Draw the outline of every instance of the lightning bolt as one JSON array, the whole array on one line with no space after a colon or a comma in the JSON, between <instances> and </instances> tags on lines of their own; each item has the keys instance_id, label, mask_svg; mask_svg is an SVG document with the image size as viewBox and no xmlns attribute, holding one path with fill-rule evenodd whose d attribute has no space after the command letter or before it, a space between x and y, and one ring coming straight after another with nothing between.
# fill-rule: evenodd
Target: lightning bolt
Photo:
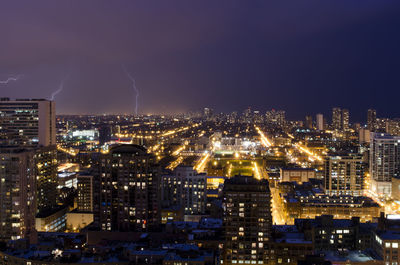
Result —
<instances>
[{"instance_id":1,"label":"lightning bolt","mask_svg":"<svg viewBox=\"0 0 400 265\"><path fill-rule=\"evenodd\" d=\"M139 115L138 114L138 103L139 95L139 91L136 86L136 82L132 75L128 72L125 66L126 65L122 65L122 67L126 75L132 82L132 86L135 92L135 116Z\"/></svg>"},{"instance_id":2,"label":"lightning bolt","mask_svg":"<svg viewBox=\"0 0 400 265\"><path fill-rule=\"evenodd\" d=\"M61 82L57 90L52 93L50 99L52 101L54 100L56 95L60 93L64 88L64 84L65 80L69 77L67 75Z\"/></svg>"},{"instance_id":3,"label":"lightning bolt","mask_svg":"<svg viewBox=\"0 0 400 265\"><path fill-rule=\"evenodd\" d=\"M21 76L22 75L18 75L18 76L9 77L5 80L0 80L0 84L7 84L13 81L18 81Z\"/></svg>"}]
</instances>

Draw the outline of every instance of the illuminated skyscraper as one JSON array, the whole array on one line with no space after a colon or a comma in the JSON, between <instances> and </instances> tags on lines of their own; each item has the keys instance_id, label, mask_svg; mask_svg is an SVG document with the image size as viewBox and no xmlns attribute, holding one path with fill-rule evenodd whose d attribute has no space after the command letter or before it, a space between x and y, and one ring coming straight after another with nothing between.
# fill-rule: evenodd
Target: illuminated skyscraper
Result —
<instances>
[{"instance_id":1,"label":"illuminated skyscraper","mask_svg":"<svg viewBox=\"0 0 400 265\"><path fill-rule=\"evenodd\" d=\"M269 184L267 180L258 180L250 176L236 176L232 178L225 180L223 191L223 200L225 212L224 222L225 230L225 239L222 259L224 264L268 264L269 260L269 246L272 229L271 202Z\"/></svg>"},{"instance_id":2,"label":"illuminated skyscraper","mask_svg":"<svg viewBox=\"0 0 400 265\"><path fill-rule=\"evenodd\" d=\"M371 137L370 139L371 134L369 130L364 128L361 128L359 131L359 141L361 144L370 143L370 141Z\"/></svg>"},{"instance_id":3,"label":"illuminated skyscraper","mask_svg":"<svg viewBox=\"0 0 400 265\"><path fill-rule=\"evenodd\" d=\"M330 195L343 195L362 196L364 188L364 166L362 156L354 155L348 154L350 155L330 155L325 158L325 173L324 188L326 193Z\"/></svg>"},{"instance_id":4,"label":"illuminated skyscraper","mask_svg":"<svg viewBox=\"0 0 400 265\"><path fill-rule=\"evenodd\" d=\"M381 133L371 133L370 152L370 164L371 186L373 192L379 195L386 196L390 196L391 192L391 185L392 177L400 177L400 150L399 146L400 142L400 136L393 136Z\"/></svg>"},{"instance_id":5,"label":"illuminated skyscraper","mask_svg":"<svg viewBox=\"0 0 400 265\"><path fill-rule=\"evenodd\" d=\"M2 98L0 101L0 135L1 143L5 145L22 146L47 146L56 144L55 110L55 102L42 99L23 99L11 100L8 98Z\"/></svg>"},{"instance_id":6,"label":"illuminated skyscraper","mask_svg":"<svg viewBox=\"0 0 400 265\"><path fill-rule=\"evenodd\" d=\"M324 119L323 114L317 114L316 117L316 122L317 130L321 130L320 131L324 130Z\"/></svg>"},{"instance_id":7,"label":"illuminated skyscraper","mask_svg":"<svg viewBox=\"0 0 400 265\"><path fill-rule=\"evenodd\" d=\"M376 110L372 109L368 109L367 117L367 121L368 129L372 132L374 132L376 128Z\"/></svg>"},{"instance_id":8,"label":"illuminated skyscraper","mask_svg":"<svg viewBox=\"0 0 400 265\"><path fill-rule=\"evenodd\" d=\"M78 194L77 199L77 210L81 212L93 212L93 176L90 174L84 173L80 173L77 177L77 190Z\"/></svg>"},{"instance_id":9,"label":"illuminated skyscraper","mask_svg":"<svg viewBox=\"0 0 400 265\"><path fill-rule=\"evenodd\" d=\"M349 110L347 109L342 109L342 127L341 125L342 130L347 131L349 128Z\"/></svg>"},{"instance_id":10,"label":"illuminated skyscraper","mask_svg":"<svg viewBox=\"0 0 400 265\"><path fill-rule=\"evenodd\" d=\"M35 170L37 181L37 198L38 202L37 205L39 210L56 206L57 202L57 197L58 193L57 189L58 183L57 173L58 163L56 158L57 156L57 148L53 145L49 146L40 147L35 149L35 154L34 158L35 164Z\"/></svg>"},{"instance_id":11,"label":"illuminated skyscraper","mask_svg":"<svg viewBox=\"0 0 400 265\"><path fill-rule=\"evenodd\" d=\"M168 207L175 206L179 206L183 208L185 214L190 215L199 215L205 213L206 197L206 185L207 187L206 178L207 180L206 174L199 174L194 170L192 166L178 166L171 175L162 176L161 185L161 200L164 206Z\"/></svg>"},{"instance_id":12,"label":"illuminated skyscraper","mask_svg":"<svg viewBox=\"0 0 400 265\"><path fill-rule=\"evenodd\" d=\"M26 149L1 147L0 156L0 241L15 240L23 238L34 240L35 234L35 217L37 209L36 188L36 182L34 158L34 152Z\"/></svg>"},{"instance_id":13,"label":"illuminated skyscraper","mask_svg":"<svg viewBox=\"0 0 400 265\"><path fill-rule=\"evenodd\" d=\"M342 128L342 113L340 108L333 108L332 113L332 128L336 130L341 130Z\"/></svg>"},{"instance_id":14,"label":"illuminated skyscraper","mask_svg":"<svg viewBox=\"0 0 400 265\"><path fill-rule=\"evenodd\" d=\"M204 117L208 119L212 117L211 116L213 115L213 110L210 108L204 108L203 113Z\"/></svg>"},{"instance_id":15,"label":"illuminated skyscraper","mask_svg":"<svg viewBox=\"0 0 400 265\"><path fill-rule=\"evenodd\" d=\"M112 148L109 153L101 155L100 168L95 187L95 192L98 203L95 207L95 222L102 230L115 231L142 231L155 224L159 221L159 168L155 163L155 158L142 147L137 145L121 145Z\"/></svg>"},{"instance_id":16,"label":"illuminated skyscraper","mask_svg":"<svg viewBox=\"0 0 400 265\"><path fill-rule=\"evenodd\" d=\"M266 114L266 122L272 124L276 124L280 126L286 125L285 124L285 111L283 110L278 110L272 109L271 111L267 111Z\"/></svg>"},{"instance_id":17,"label":"illuminated skyscraper","mask_svg":"<svg viewBox=\"0 0 400 265\"><path fill-rule=\"evenodd\" d=\"M313 122L312 117L313 116L309 115L305 117L305 127L309 129L313 129Z\"/></svg>"}]
</instances>

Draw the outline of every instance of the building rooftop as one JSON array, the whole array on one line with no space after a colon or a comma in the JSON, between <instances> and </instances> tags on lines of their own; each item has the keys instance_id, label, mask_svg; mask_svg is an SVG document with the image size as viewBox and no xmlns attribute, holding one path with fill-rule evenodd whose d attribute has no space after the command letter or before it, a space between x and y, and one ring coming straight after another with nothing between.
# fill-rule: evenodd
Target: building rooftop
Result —
<instances>
[{"instance_id":1,"label":"building rooftop","mask_svg":"<svg viewBox=\"0 0 400 265\"><path fill-rule=\"evenodd\" d=\"M312 168L308 168L294 167L290 167L286 168L281 168L282 170L286 170L301 171L314 171L316 170Z\"/></svg>"},{"instance_id":2,"label":"building rooftop","mask_svg":"<svg viewBox=\"0 0 400 265\"><path fill-rule=\"evenodd\" d=\"M400 231L387 230L381 231L383 230L380 230L375 233L383 240L400 240Z\"/></svg>"},{"instance_id":3,"label":"building rooftop","mask_svg":"<svg viewBox=\"0 0 400 265\"><path fill-rule=\"evenodd\" d=\"M141 155L143 155L147 154L147 149L142 146L134 144L124 144L122 145L118 145L111 148L110 153L137 153Z\"/></svg>"},{"instance_id":4,"label":"building rooftop","mask_svg":"<svg viewBox=\"0 0 400 265\"><path fill-rule=\"evenodd\" d=\"M347 251L343 252L333 251L323 251L319 252L319 254L323 254L326 260L328 260L334 262L343 262L347 261L352 262L367 262L372 261L378 259L368 251L363 251L355 250L353 251Z\"/></svg>"},{"instance_id":5,"label":"building rooftop","mask_svg":"<svg viewBox=\"0 0 400 265\"><path fill-rule=\"evenodd\" d=\"M269 184L268 180L265 179L259 180L251 176L250 176L237 175L233 177L225 180L224 185L224 191L235 191L242 190L251 191L249 190L258 191L268 191L269 193Z\"/></svg>"}]
</instances>

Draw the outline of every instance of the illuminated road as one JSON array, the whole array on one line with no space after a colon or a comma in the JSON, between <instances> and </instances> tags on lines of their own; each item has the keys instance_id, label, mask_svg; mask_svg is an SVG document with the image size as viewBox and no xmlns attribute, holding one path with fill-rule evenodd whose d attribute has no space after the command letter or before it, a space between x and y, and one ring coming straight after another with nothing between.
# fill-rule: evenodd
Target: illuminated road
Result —
<instances>
[{"instance_id":1,"label":"illuminated road","mask_svg":"<svg viewBox=\"0 0 400 265\"><path fill-rule=\"evenodd\" d=\"M72 148L66 149L68 148L64 148L59 145L57 145L57 150L61 151L62 152L66 153L72 156L76 156L79 152L79 151Z\"/></svg>"},{"instance_id":2,"label":"illuminated road","mask_svg":"<svg viewBox=\"0 0 400 265\"><path fill-rule=\"evenodd\" d=\"M312 152L307 148L304 146L300 144L297 143L293 145L296 149L308 155L310 160L313 162L316 160L319 161L323 161L323 158L317 155Z\"/></svg>"},{"instance_id":3,"label":"illuminated road","mask_svg":"<svg viewBox=\"0 0 400 265\"><path fill-rule=\"evenodd\" d=\"M183 145L182 145L171 154L174 156L176 156L180 154L186 147L189 143L188 141L185 141Z\"/></svg>"},{"instance_id":4,"label":"illuminated road","mask_svg":"<svg viewBox=\"0 0 400 265\"><path fill-rule=\"evenodd\" d=\"M271 192L271 199L272 213L273 223L279 225L283 225L287 224L287 220L285 219L284 208L280 205L279 201L280 201L278 190L275 188L270 188Z\"/></svg>"},{"instance_id":5,"label":"illuminated road","mask_svg":"<svg viewBox=\"0 0 400 265\"><path fill-rule=\"evenodd\" d=\"M291 145L300 152L306 154L311 162L317 161L322 162L323 160L324 159L320 156L314 153L309 149L305 146L300 143L295 143ZM299 163L296 158L292 157L291 154L287 154L292 162ZM288 133L286 134L292 139L294 139L294 136Z\"/></svg>"},{"instance_id":6,"label":"illuminated road","mask_svg":"<svg viewBox=\"0 0 400 265\"><path fill-rule=\"evenodd\" d=\"M203 155L198 162L194 167L194 168L197 172L201 173L205 171L205 168L210 157L210 155L206 150Z\"/></svg>"},{"instance_id":7,"label":"illuminated road","mask_svg":"<svg viewBox=\"0 0 400 265\"><path fill-rule=\"evenodd\" d=\"M183 162L184 158L181 156L180 155L177 159L170 163L167 167L167 169L174 170L177 166Z\"/></svg>"},{"instance_id":8,"label":"illuminated road","mask_svg":"<svg viewBox=\"0 0 400 265\"><path fill-rule=\"evenodd\" d=\"M259 127L255 126L255 128L259 134L260 136L261 142L265 147L269 147L273 145L272 144L271 142L265 135L261 130Z\"/></svg>"},{"instance_id":9,"label":"illuminated road","mask_svg":"<svg viewBox=\"0 0 400 265\"><path fill-rule=\"evenodd\" d=\"M259 180L262 178L262 173L261 175L260 170L257 164L257 162L252 162L253 166L253 170L255 178Z\"/></svg>"}]
</instances>

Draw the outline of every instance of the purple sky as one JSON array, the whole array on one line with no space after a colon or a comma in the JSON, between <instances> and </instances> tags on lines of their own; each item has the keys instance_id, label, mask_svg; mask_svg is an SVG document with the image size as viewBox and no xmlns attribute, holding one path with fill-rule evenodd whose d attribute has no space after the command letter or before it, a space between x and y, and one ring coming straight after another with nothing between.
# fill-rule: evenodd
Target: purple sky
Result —
<instances>
[{"instance_id":1,"label":"purple sky","mask_svg":"<svg viewBox=\"0 0 400 265\"><path fill-rule=\"evenodd\" d=\"M2 97L50 98L64 80L63 90L55 96L58 113L133 113L135 108L135 94L132 83L123 70L123 64L135 79L139 94L139 113L171 113L197 109L207 106L219 111L241 111L248 106L263 111L273 108L287 110L287 117L302 119L304 115L320 112L328 114L333 106L349 108L352 120L365 120L366 108L375 107L379 116L400 117L398 103L400 96L400 1L343 0L271 1L260 0L224 1L176 1L62 0L54 1L28 0L14 1L2 0L0 4L0 81L19 75L19 80L0 85Z\"/></svg>"}]
</instances>

